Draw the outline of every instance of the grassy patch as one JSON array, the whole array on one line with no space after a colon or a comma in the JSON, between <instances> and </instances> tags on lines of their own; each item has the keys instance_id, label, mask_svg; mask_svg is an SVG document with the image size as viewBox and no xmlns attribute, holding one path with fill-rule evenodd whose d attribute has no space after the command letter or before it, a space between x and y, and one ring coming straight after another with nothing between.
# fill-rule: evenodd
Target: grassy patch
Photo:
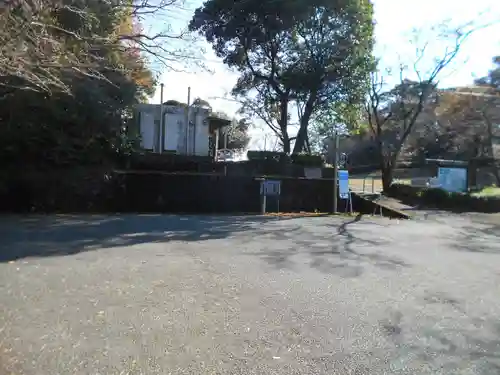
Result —
<instances>
[{"instance_id":1,"label":"grassy patch","mask_svg":"<svg viewBox=\"0 0 500 375\"><path fill-rule=\"evenodd\" d=\"M473 196L482 197L500 197L500 188L495 186L489 186L491 187L486 187L484 188L480 191L472 194Z\"/></svg>"},{"instance_id":2,"label":"grassy patch","mask_svg":"<svg viewBox=\"0 0 500 375\"><path fill-rule=\"evenodd\" d=\"M492 188L484 189L480 192L472 194L462 193L448 192L442 189L436 188L423 188L400 184L393 184L387 193L391 197L401 200L405 204L421 206L422 207L434 207L439 209L450 210L456 212L482 212L487 213L500 212L500 189L496 188Z\"/></svg>"},{"instance_id":3,"label":"grassy patch","mask_svg":"<svg viewBox=\"0 0 500 375\"><path fill-rule=\"evenodd\" d=\"M366 179L355 176L349 179L349 187L354 191L363 191L363 187L365 192L371 192L373 187L373 192L378 192L382 190L382 183L381 179L376 177L372 179L371 177L366 178Z\"/></svg>"}]
</instances>

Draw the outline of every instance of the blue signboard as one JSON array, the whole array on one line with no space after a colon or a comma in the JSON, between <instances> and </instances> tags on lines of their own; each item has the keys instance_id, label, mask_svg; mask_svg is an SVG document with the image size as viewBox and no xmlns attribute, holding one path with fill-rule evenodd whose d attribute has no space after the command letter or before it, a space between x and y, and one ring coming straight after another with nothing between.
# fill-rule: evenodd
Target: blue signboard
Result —
<instances>
[{"instance_id":1,"label":"blue signboard","mask_svg":"<svg viewBox=\"0 0 500 375\"><path fill-rule=\"evenodd\" d=\"M449 192L467 192L467 168L451 168L439 167L438 172L438 179L440 187L445 190Z\"/></svg>"},{"instance_id":2,"label":"blue signboard","mask_svg":"<svg viewBox=\"0 0 500 375\"><path fill-rule=\"evenodd\" d=\"M277 180L264 180L266 181L261 181L260 189L261 195L268 196L279 196L281 192L281 181Z\"/></svg>"},{"instance_id":3,"label":"blue signboard","mask_svg":"<svg viewBox=\"0 0 500 375\"><path fill-rule=\"evenodd\" d=\"M349 174L347 170L340 170L339 169L338 174L339 198L343 199L348 199L349 197Z\"/></svg>"}]
</instances>

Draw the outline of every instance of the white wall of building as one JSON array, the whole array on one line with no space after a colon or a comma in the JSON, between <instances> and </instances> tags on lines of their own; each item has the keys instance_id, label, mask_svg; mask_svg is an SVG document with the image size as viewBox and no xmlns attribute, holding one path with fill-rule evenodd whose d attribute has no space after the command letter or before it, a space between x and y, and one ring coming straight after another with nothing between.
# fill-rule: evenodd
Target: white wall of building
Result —
<instances>
[{"instance_id":1,"label":"white wall of building","mask_svg":"<svg viewBox=\"0 0 500 375\"><path fill-rule=\"evenodd\" d=\"M206 110L198 108L194 111L193 115L192 126L193 130L192 139L195 139L191 146L194 154L197 155L209 155L209 126L207 118L208 114Z\"/></svg>"},{"instance_id":2,"label":"white wall of building","mask_svg":"<svg viewBox=\"0 0 500 375\"><path fill-rule=\"evenodd\" d=\"M164 106L164 129L165 151L175 151L179 154L184 154L202 156L209 156L209 127L207 119L209 113L206 109L194 107L190 107L189 128L186 124L186 113L183 107L169 106ZM142 147L145 149L153 149L155 142L155 122L160 120L161 105L140 104L136 110L140 113L139 120L140 133L142 137Z\"/></svg>"},{"instance_id":3,"label":"white wall of building","mask_svg":"<svg viewBox=\"0 0 500 375\"><path fill-rule=\"evenodd\" d=\"M140 118L141 122L140 131L142 146L145 149L154 149L154 138L155 134L154 123L154 114L147 112L142 113Z\"/></svg>"},{"instance_id":4,"label":"white wall of building","mask_svg":"<svg viewBox=\"0 0 500 375\"><path fill-rule=\"evenodd\" d=\"M179 147L181 140L183 136L183 129L185 122L185 114L183 110L181 111L177 111L173 113L169 111L166 112L164 118L164 126L165 130L164 134L165 144L165 150L172 151L177 151L179 154L181 149ZM166 110L172 108L165 108Z\"/></svg>"}]
</instances>

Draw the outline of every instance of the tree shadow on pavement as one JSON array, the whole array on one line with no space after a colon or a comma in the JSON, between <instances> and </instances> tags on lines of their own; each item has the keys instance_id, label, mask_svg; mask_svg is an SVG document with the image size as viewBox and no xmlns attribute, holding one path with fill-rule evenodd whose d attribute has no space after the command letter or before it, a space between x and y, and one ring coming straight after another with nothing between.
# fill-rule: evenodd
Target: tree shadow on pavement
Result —
<instances>
[{"instance_id":1,"label":"tree shadow on pavement","mask_svg":"<svg viewBox=\"0 0 500 375\"><path fill-rule=\"evenodd\" d=\"M362 218L362 214L358 214L355 219L344 223L338 227L338 236L344 240L335 242L333 251L339 255L342 259L359 263L368 263L379 268L394 270L404 267L408 267L409 265L401 259L386 255L378 251L373 251L387 243L388 242L381 239L374 240L370 240L357 235L353 231L349 229L349 226L360 222ZM359 251L360 248L371 249L368 251Z\"/></svg>"},{"instance_id":2,"label":"tree shadow on pavement","mask_svg":"<svg viewBox=\"0 0 500 375\"><path fill-rule=\"evenodd\" d=\"M454 240L455 242L454 246L457 250L476 253L493 254L500 254L500 223L496 224L482 224L478 223L476 224L462 227Z\"/></svg>"},{"instance_id":3,"label":"tree shadow on pavement","mask_svg":"<svg viewBox=\"0 0 500 375\"><path fill-rule=\"evenodd\" d=\"M407 263L397 258L382 254L380 250L388 241L380 237L376 239L368 239L356 234L349 228L353 224L362 225L362 215L358 214L354 219L340 222L332 222L328 224L329 232L318 233L314 230L310 231L300 225L285 233L276 231L273 235L274 242L268 246L263 247L259 252L251 253L260 257L269 264L278 269L296 270L305 265L325 274L333 274L343 277L356 277L362 274L366 265L391 270L396 270L402 267L409 267ZM377 226L375 221L370 221L366 223L373 229Z\"/></svg>"},{"instance_id":4,"label":"tree shadow on pavement","mask_svg":"<svg viewBox=\"0 0 500 375\"><path fill-rule=\"evenodd\" d=\"M167 215L125 215L105 216L65 215L63 216L53 216L1 217L0 222L0 262L12 261L28 257L36 257L59 256L76 254L80 252L122 246L129 246L138 244L174 241L200 241L225 238L235 233L240 233L257 228L265 223L288 219L257 216L189 216Z\"/></svg>"},{"instance_id":5,"label":"tree shadow on pavement","mask_svg":"<svg viewBox=\"0 0 500 375\"><path fill-rule=\"evenodd\" d=\"M481 319L468 318L466 322L451 327L440 324L440 317L424 317L418 314L418 328L414 321L406 319L400 311L392 311L386 319L380 321L380 330L387 339L395 345L398 366L404 366L409 369L426 369L425 373L434 373L438 370L440 374L449 374L470 373L488 375L500 373L500 325L497 321ZM461 314L463 319L463 310L459 309Z\"/></svg>"}]
</instances>

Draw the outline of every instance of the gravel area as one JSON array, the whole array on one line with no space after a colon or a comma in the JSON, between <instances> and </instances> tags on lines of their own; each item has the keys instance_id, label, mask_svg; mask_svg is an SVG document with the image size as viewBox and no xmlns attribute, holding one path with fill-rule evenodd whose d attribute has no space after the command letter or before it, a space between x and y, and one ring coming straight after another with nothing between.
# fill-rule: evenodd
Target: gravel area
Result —
<instances>
[{"instance_id":1,"label":"gravel area","mask_svg":"<svg viewBox=\"0 0 500 375\"><path fill-rule=\"evenodd\" d=\"M420 220L404 221L365 217L352 219L335 217L291 218L156 215L0 217L0 374L35 375L78 374L287 374L500 374L500 219L430 213Z\"/></svg>"}]
</instances>

